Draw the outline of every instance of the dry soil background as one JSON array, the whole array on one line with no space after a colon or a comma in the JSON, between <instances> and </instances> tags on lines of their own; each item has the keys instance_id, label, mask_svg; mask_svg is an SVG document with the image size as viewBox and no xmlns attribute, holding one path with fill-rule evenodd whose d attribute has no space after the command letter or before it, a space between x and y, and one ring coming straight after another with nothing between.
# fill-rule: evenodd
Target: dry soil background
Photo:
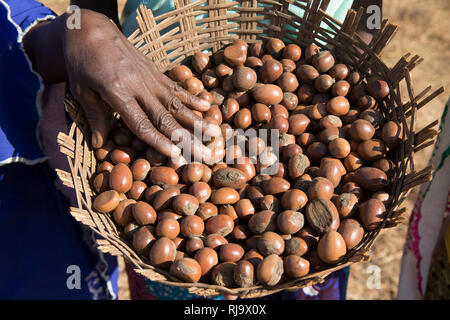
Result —
<instances>
[{"instance_id":1,"label":"dry soil background","mask_svg":"<svg viewBox=\"0 0 450 320\"><path fill-rule=\"evenodd\" d=\"M429 85L436 89L441 86L449 89L448 61L450 61L450 0L398 0L394 1L384 1L383 17L400 26L396 36L383 53L383 59L388 66L393 66L403 54L408 53L417 54L426 60L412 72L413 82L417 93ZM371 261L353 265L351 268L347 299L395 299L397 295L397 289L401 258L407 230L407 225L401 225L396 228L384 231L374 244L371 255ZM418 120L417 129L420 129L434 120L439 119L448 96L448 92L445 92L426 107L418 112ZM42 2L59 14L63 13L68 6L69 0L43 0ZM123 261L120 261L121 273L119 299L128 299L129 295L126 276L123 270ZM427 165L432 150L428 148L416 154L417 170ZM381 278L379 289L373 287L370 276L374 275L373 270L379 270ZM417 187L411 194L406 204L408 208L407 214L409 214L417 194ZM119 9L123 8L124 0L119 0ZM372 265L379 267L379 269L375 269Z\"/></svg>"}]
</instances>

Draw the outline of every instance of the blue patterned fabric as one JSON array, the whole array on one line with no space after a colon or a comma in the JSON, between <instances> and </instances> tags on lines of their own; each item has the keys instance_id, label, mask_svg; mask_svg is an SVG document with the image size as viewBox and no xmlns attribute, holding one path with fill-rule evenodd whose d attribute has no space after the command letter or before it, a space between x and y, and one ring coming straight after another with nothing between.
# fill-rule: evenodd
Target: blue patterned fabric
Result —
<instances>
[{"instance_id":1,"label":"blue patterned fabric","mask_svg":"<svg viewBox=\"0 0 450 320\"><path fill-rule=\"evenodd\" d=\"M22 47L22 37L37 21L54 18L52 11L35 0L0 0L0 241L2 249L0 256L0 300L5 299L113 299L117 297L118 270L116 258L99 252L95 247L94 233L83 227L68 214L68 201L55 186L56 174L49 166L38 139L37 126L40 120L40 96L44 86L40 78L32 69Z\"/></svg>"}]
</instances>

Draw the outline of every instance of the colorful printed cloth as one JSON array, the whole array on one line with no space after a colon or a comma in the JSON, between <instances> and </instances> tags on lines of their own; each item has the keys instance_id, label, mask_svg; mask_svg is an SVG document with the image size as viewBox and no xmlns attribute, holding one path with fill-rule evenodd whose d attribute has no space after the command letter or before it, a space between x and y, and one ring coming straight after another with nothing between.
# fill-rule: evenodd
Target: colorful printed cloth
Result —
<instances>
[{"instance_id":1,"label":"colorful printed cloth","mask_svg":"<svg viewBox=\"0 0 450 320\"><path fill-rule=\"evenodd\" d=\"M429 278L441 277L441 284L450 288L449 279L444 276L449 271L445 269L448 264L437 265L445 252L440 252L446 238L450 242L449 238L445 237L445 233L450 234L448 230L450 223L450 204L449 200L450 190L450 117L448 110L450 103L450 99L445 108L441 119L440 130L432 156L431 163L435 170L432 180L423 186L411 214L407 239L402 260L398 295L398 299L424 299ZM437 253L433 262L433 252ZM446 244L450 248L450 243ZM442 273L437 271L442 269ZM433 270L431 274L429 269Z\"/></svg>"},{"instance_id":2,"label":"colorful printed cloth","mask_svg":"<svg viewBox=\"0 0 450 320\"><path fill-rule=\"evenodd\" d=\"M118 289L117 285L118 273L116 258L97 251L93 232L83 227L68 214L69 202L74 203L70 196L66 198L56 187L57 177L50 165L61 168L67 165L67 160L62 157L56 145L56 134L60 131L68 132L68 124L64 111L63 101L66 85L44 85L39 75L32 70L31 65L22 47L22 40L27 31L39 21L53 19L55 15L51 10L34 0L0 0L0 196L0 243L2 243L2 253L0 257L0 299L113 299L117 297ZM47 145L44 153L42 145Z\"/></svg>"},{"instance_id":3,"label":"colorful printed cloth","mask_svg":"<svg viewBox=\"0 0 450 320\"><path fill-rule=\"evenodd\" d=\"M345 300L349 272L349 268L347 267L329 275L323 283L300 289L293 291L284 291L263 297L257 299L268 300ZM130 295L132 300L185 300L206 299L190 293L185 289L178 287L165 285L157 282L151 281L136 273L131 265L126 263L126 271L128 276L129 282ZM210 297L207 299L222 300L226 298L222 295Z\"/></svg>"}]
</instances>

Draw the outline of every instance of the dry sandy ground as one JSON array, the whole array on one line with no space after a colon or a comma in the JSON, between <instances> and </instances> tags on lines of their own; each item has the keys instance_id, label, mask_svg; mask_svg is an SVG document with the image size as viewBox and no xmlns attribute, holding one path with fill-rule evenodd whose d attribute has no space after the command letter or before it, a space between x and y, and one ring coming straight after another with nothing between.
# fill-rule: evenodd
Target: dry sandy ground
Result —
<instances>
[{"instance_id":1,"label":"dry sandy ground","mask_svg":"<svg viewBox=\"0 0 450 320\"><path fill-rule=\"evenodd\" d=\"M416 94L430 84L436 89L441 86L449 89L448 61L450 61L450 2L446 0L398 0L384 2L383 14L390 22L399 25L398 33L383 53L383 59L388 66L393 66L403 54L408 53L417 54L426 60L412 72L413 81ZM353 265L351 268L347 299L395 299L397 295L397 288L403 247L407 230L407 225L401 225L396 228L384 231L374 244L371 255L371 261ZM445 103L448 98L447 91L418 112L418 118L417 129L421 128L440 117ZM42 0L58 13L64 12L70 2L66 0ZM431 147L416 154L417 169L425 167L431 154ZM130 298L125 275L121 273L119 298L124 299ZM408 216L417 193L417 187L411 194L406 204L408 208ZM380 278L380 288L374 288L373 277L379 271ZM120 265L123 270L123 261L120 261ZM125 1L120 1L122 7Z\"/></svg>"}]
</instances>

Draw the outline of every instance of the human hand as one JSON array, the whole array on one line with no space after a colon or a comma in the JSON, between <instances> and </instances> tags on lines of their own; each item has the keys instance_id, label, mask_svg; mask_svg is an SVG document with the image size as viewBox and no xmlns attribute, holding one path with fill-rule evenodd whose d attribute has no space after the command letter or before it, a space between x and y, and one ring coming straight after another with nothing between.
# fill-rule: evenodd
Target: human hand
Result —
<instances>
[{"instance_id":1,"label":"human hand","mask_svg":"<svg viewBox=\"0 0 450 320\"><path fill-rule=\"evenodd\" d=\"M206 111L210 108L210 104L189 93L159 71L155 64L134 48L113 23L103 15L87 10L81 10L81 29L65 30L62 45L66 69L71 91L84 110L92 132L92 146L99 149L105 141L110 130L110 115L109 107L114 111L118 112L125 123L140 139L167 157L180 155L181 150L170 140L174 134L192 145L193 155L207 162L211 161L211 150L205 146L185 128L193 129L195 121L201 123L203 135L210 137L221 137L221 131L218 126L205 121L191 110Z\"/></svg>"}]
</instances>

